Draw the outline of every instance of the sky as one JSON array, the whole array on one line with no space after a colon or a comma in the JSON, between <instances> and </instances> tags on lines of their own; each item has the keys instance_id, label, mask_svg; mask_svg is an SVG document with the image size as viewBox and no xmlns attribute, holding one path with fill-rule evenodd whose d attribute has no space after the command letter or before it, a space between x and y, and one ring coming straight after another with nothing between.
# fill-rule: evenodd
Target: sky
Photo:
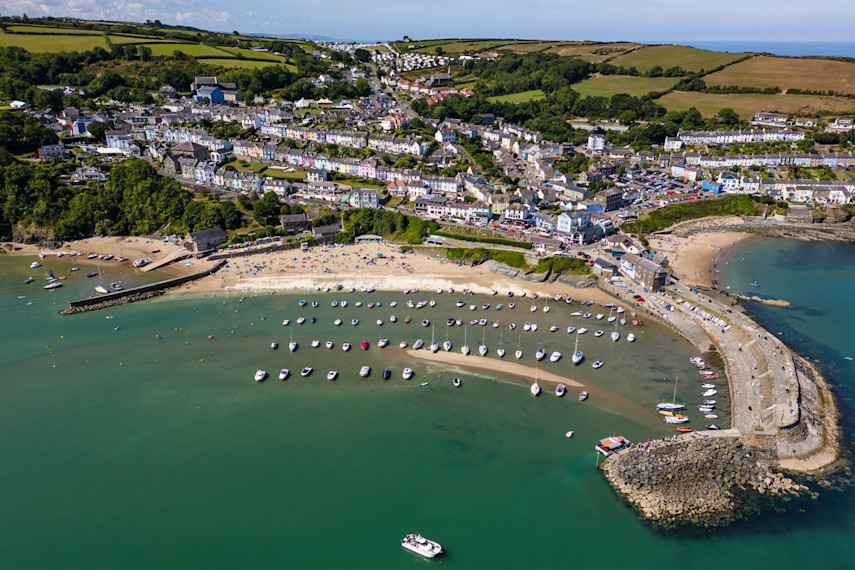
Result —
<instances>
[{"instance_id":1,"label":"sky","mask_svg":"<svg viewBox=\"0 0 855 570\"><path fill-rule=\"evenodd\" d=\"M157 19L166 24L191 26L209 30L277 35L318 35L358 41L393 40L407 35L414 39L461 37L607 41L620 40L654 43L719 40L724 41L853 41L851 22L855 9L851 0L814 0L808 4L801 0L652 0L644 2L624 0L593 2L586 0L324 0L317 1L261 0L237 2L230 0L0 0L0 15L61 16L103 20L141 21Z\"/></svg>"}]
</instances>

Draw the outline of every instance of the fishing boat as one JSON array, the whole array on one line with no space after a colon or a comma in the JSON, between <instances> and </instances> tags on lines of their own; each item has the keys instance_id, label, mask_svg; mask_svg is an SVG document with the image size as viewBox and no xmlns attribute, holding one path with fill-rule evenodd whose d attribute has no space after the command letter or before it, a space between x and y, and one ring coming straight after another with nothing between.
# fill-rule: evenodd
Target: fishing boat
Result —
<instances>
[{"instance_id":1,"label":"fishing boat","mask_svg":"<svg viewBox=\"0 0 855 570\"><path fill-rule=\"evenodd\" d=\"M381 376L384 380L388 380L391 376L391 371L388 369L384 369L381 375Z\"/></svg>"},{"instance_id":2,"label":"fishing boat","mask_svg":"<svg viewBox=\"0 0 855 570\"><path fill-rule=\"evenodd\" d=\"M630 446L631 442L624 437L615 435L611 437L600 440L595 446L595 450L607 457L617 452Z\"/></svg>"},{"instance_id":3,"label":"fishing boat","mask_svg":"<svg viewBox=\"0 0 855 570\"><path fill-rule=\"evenodd\" d=\"M604 362L599 360L597 360L592 364L592 368L597 369L603 366Z\"/></svg>"},{"instance_id":4,"label":"fishing boat","mask_svg":"<svg viewBox=\"0 0 855 570\"><path fill-rule=\"evenodd\" d=\"M385 348L389 343L388 339L385 337L381 337L378 342L378 347L381 348Z\"/></svg>"},{"instance_id":5,"label":"fishing boat","mask_svg":"<svg viewBox=\"0 0 855 570\"><path fill-rule=\"evenodd\" d=\"M461 382L460 378L454 378L452 382L453 386L458 388L461 386Z\"/></svg>"},{"instance_id":6,"label":"fishing boat","mask_svg":"<svg viewBox=\"0 0 855 570\"><path fill-rule=\"evenodd\" d=\"M330 370L327 375L327 379L331 381L335 380L338 374L338 372L334 370Z\"/></svg>"},{"instance_id":7,"label":"fishing boat","mask_svg":"<svg viewBox=\"0 0 855 570\"><path fill-rule=\"evenodd\" d=\"M419 338L414 343L412 348L415 350L421 349L424 345L424 341L423 340Z\"/></svg>"},{"instance_id":8,"label":"fishing boat","mask_svg":"<svg viewBox=\"0 0 855 570\"><path fill-rule=\"evenodd\" d=\"M402 375L403 379L407 380L411 379L413 375L413 371L408 367L407 367L403 369Z\"/></svg>"},{"instance_id":9,"label":"fishing boat","mask_svg":"<svg viewBox=\"0 0 855 570\"><path fill-rule=\"evenodd\" d=\"M598 313L595 318L598 320L602 320L604 317L605 316L601 313Z\"/></svg>"},{"instance_id":10,"label":"fishing boat","mask_svg":"<svg viewBox=\"0 0 855 570\"><path fill-rule=\"evenodd\" d=\"M360 301L356 301L355 304L356 307L360 307L362 306L362 302Z\"/></svg>"},{"instance_id":11,"label":"fishing boat","mask_svg":"<svg viewBox=\"0 0 855 570\"><path fill-rule=\"evenodd\" d=\"M331 306L334 308L338 306L338 301L334 300L332 301L331 302Z\"/></svg>"},{"instance_id":12,"label":"fishing boat","mask_svg":"<svg viewBox=\"0 0 855 570\"><path fill-rule=\"evenodd\" d=\"M302 377L306 377L310 375L312 373L313 369L312 367L304 367L301 371L301 375Z\"/></svg>"},{"instance_id":13,"label":"fishing boat","mask_svg":"<svg viewBox=\"0 0 855 570\"><path fill-rule=\"evenodd\" d=\"M579 396L578 399L580 402L583 401L587 400L587 399L589 395L587 391L582 391Z\"/></svg>"},{"instance_id":14,"label":"fishing boat","mask_svg":"<svg viewBox=\"0 0 855 570\"><path fill-rule=\"evenodd\" d=\"M290 373L289 369L285 368L284 368L280 370L279 376L279 380L286 380L288 377Z\"/></svg>"},{"instance_id":15,"label":"fishing boat","mask_svg":"<svg viewBox=\"0 0 855 570\"><path fill-rule=\"evenodd\" d=\"M266 371L260 369L258 370L257 370L254 376L254 379L256 382L260 382L264 380L267 374Z\"/></svg>"},{"instance_id":16,"label":"fishing boat","mask_svg":"<svg viewBox=\"0 0 855 570\"><path fill-rule=\"evenodd\" d=\"M671 412L684 409L685 405L676 403L676 396L678 376L675 376L675 381L673 394L672 398L672 402L662 402L656 405L656 409L660 411L669 411Z\"/></svg>"},{"instance_id":17,"label":"fishing boat","mask_svg":"<svg viewBox=\"0 0 855 570\"><path fill-rule=\"evenodd\" d=\"M368 350L369 344L368 342L363 340L364 341L360 341L360 346L362 350Z\"/></svg>"},{"instance_id":18,"label":"fishing boat","mask_svg":"<svg viewBox=\"0 0 855 570\"><path fill-rule=\"evenodd\" d=\"M709 389L702 393L702 396L706 398L709 397L713 396L717 394L717 390L713 389Z\"/></svg>"},{"instance_id":19,"label":"fishing boat","mask_svg":"<svg viewBox=\"0 0 855 570\"><path fill-rule=\"evenodd\" d=\"M465 302L461 300L459 300L456 302L456 306L459 307L463 307L465 304Z\"/></svg>"},{"instance_id":20,"label":"fishing boat","mask_svg":"<svg viewBox=\"0 0 855 570\"><path fill-rule=\"evenodd\" d=\"M556 397L563 397L566 392L566 388L564 384L560 383L556 386L555 393Z\"/></svg>"},{"instance_id":21,"label":"fishing boat","mask_svg":"<svg viewBox=\"0 0 855 570\"><path fill-rule=\"evenodd\" d=\"M349 343L346 342L342 344L342 350L346 352L347 352L350 350L351 346Z\"/></svg>"},{"instance_id":22,"label":"fishing boat","mask_svg":"<svg viewBox=\"0 0 855 570\"><path fill-rule=\"evenodd\" d=\"M571 430L567 432L566 431L565 436L567 438L572 438L574 432L575 431Z\"/></svg>"},{"instance_id":23,"label":"fishing boat","mask_svg":"<svg viewBox=\"0 0 855 570\"><path fill-rule=\"evenodd\" d=\"M707 429L714 430L718 430L721 428L715 424L708 424L707 426L706 424Z\"/></svg>"},{"instance_id":24,"label":"fishing boat","mask_svg":"<svg viewBox=\"0 0 855 570\"><path fill-rule=\"evenodd\" d=\"M574 365L578 365L583 359L583 355L582 351L578 349L578 333L576 339L574 350L571 360Z\"/></svg>"},{"instance_id":25,"label":"fishing boat","mask_svg":"<svg viewBox=\"0 0 855 570\"><path fill-rule=\"evenodd\" d=\"M364 378L369 376L371 371L370 367L366 365L367 366L362 366L360 370L359 375Z\"/></svg>"},{"instance_id":26,"label":"fishing boat","mask_svg":"<svg viewBox=\"0 0 855 570\"><path fill-rule=\"evenodd\" d=\"M418 534L408 534L400 541L403 547L424 557L432 559L443 552L440 544L434 541L425 538Z\"/></svg>"}]
</instances>

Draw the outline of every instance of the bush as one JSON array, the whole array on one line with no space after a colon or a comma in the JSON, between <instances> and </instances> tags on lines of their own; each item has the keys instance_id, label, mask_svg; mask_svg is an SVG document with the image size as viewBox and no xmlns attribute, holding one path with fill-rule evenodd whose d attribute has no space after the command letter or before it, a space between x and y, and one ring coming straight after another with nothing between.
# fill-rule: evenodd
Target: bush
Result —
<instances>
[{"instance_id":1,"label":"bush","mask_svg":"<svg viewBox=\"0 0 855 570\"><path fill-rule=\"evenodd\" d=\"M521 252L515 252L503 250L494 250L482 248L442 248L445 253L447 258L451 260L479 264L491 260L519 269L527 270L531 269L524 256Z\"/></svg>"},{"instance_id":2,"label":"bush","mask_svg":"<svg viewBox=\"0 0 855 570\"><path fill-rule=\"evenodd\" d=\"M439 227L435 222L423 220L414 216L409 216L396 212L363 208L346 210L342 213L343 233L346 241L352 241L358 236L368 234L375 234L391 241L403 241L409 244L421 244L429 233Z\"/></svg>"},{"instance_id":3,"label":"bush","mask_svg":"<svg viewBox=\"0 0 855 570\"><path fill-rule=\"evenodd\" d=\"M445 232L437 231L433 234L445 237L465 241L487 243L517 247L530 250L532 247L532 243L509 240L498 238L489 238L485 237L469 236L461 234L456 234Z\"/></svg>"},{"instance_id":4,"label":"bush","mask_svg":"<svg viewBox=\"0 0 855 570\"><path fill-rule=\"evenodd\" d=\"M653 232L662 230L678 223L689 220L712 216L748 216L756 214L754 202L750 196L740 195L720 198L692 201L674 204L655 210L636 222L629 223L622 226L623 232L630 233Z\"/></svg>"},{"instance_id":5,"label":"bush","mask_svg":"<svg viewBox=\"0 0 855 570\"><path fill-rule=\"evenodd\" d=\"M579 258L574 258L559 256L539 260L534 271L541 273L549 271L555 273L561 274L584 275L591 273L591 267L586 260Z\"/></svg>"}]
</instances>

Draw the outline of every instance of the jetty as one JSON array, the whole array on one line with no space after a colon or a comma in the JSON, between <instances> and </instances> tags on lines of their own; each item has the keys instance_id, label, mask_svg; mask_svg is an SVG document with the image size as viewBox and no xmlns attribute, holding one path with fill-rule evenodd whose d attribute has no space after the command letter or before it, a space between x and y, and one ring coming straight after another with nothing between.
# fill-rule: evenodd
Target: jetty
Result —
<instances>
[{"instance_id":1,"label":"jetty","mask_svg":"<svg viewBox=\"0 0 855 570\"><path fill-rule=\"evenodd\" d=\"M161 295L167 290L212 274L221 268L226 262L221 260L208 268L195 273L137 287L112 292L107 294L69 302L69 306L59 312L65 315L102 309L131 302L139 301Z\"/></svg>"}]
</instances>

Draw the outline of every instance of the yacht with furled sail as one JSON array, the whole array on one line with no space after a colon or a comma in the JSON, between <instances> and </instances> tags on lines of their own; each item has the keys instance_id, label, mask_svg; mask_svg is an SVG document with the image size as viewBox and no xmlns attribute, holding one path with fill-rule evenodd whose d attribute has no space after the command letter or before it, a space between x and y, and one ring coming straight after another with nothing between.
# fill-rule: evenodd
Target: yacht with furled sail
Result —
<instances>
[{"instance_id":1,"label":"yacht with furled sail","mask_svg":"<svg viewBox=\"0 0 855 570\"><path fill-rule=\"evenodd\" d=\"M571 359L572 363L578 365L583 359L583 355L582 351L578 349L578 343L579 337L577 332L574 350L574 352Z\"/></svg>"},{"instance_id":2,"label":"yacht with furled sail","mask_svg":"<svg viewBox=\"0 0 855 570\"><path fill-rule=\"evenodd\" d=\"M482 356L486 356L488 351L488 350L485 343L485 339L486 329L484 329L484 333L482 336L482 341L479 346L479 354Z\"/></svg>"},{"instance_id":3,"label":"yacht with furled sail","mask_svg":"<svg viewBox=\"0 0 855 570\"><path fill-rule=\"evenodd\" d=\"M541 391L541 389L538 384L537 379L538 370L536 367L536 377L534 383L531 385L530 390L531 393L534 397L538 396Z\"/></svg>"},{"instance_id":4,"label":"yacht with furled sail","mask_svg":"<svg viewBox=\"0 0 855 570\"><path fill-rule=\"evenodd\" d=\"M298 347L298 345L296 341L294 341L293 336L293 332L294 331L290 330L290 335L289 350L292 352L296 351Z\"/></svg>"},{"instance_id":5,"label":"yacht with furled sail","mask_svg":"<svg viewBox=\"0 0 855 570\"><path fill-rule=\"evenodd\" d=\"M662 402L656 405L656 409L660 411L671 412L684 409L685 405L676 403L676 396L678 376L675 376L675 382L673 395L672 402Z\"/></svg>"},{"instance_id":6,"label":"yacht with furled sail","mask_svg":"<svg viewBox=\"0 0 855 570\"><path fill-rule=\"evenodd\" d=\"M506 352L504 348L503 347L503 334L504 333L500 334L500 345L498 349L496 350L496 354L501 358L503 358Z\"/></svg>"},{"instance_id":7,"label":"yacht with furled sail","mask_svg":"<svg viewBox=\"0 0 855 570\"><path fill-rule=\"evenodd\" d=\"M470 349L466 341L467 330L465 326L464 327L464 344L461 348L461 351L463 354L468 356L470 353Z\"/></svg>"},{"instance_id":8,"label":"yacht with furled sail","mask_svg":"<svg viewBox=\"0 0 855 570\"><path fill-rule=\"evenodd\" d=\"M443 343L443 348L446 352L450 351L452 347L452 343L449 341L448 334L448 324L447 322L446 333L446 339Z\"/></svg>"},{"instance_id":9,"label":"yacht with furled sail","mask_svg":"<svg viewBox=\"0 0 855 570\"><path fill-rule=\"evenodd\" d=\"M438 351L439 347L438 343L435 340L435 325L433 325L432 328L431 344L430 344L429 348L432 353L436 353Z\"/></svg>"},{"instance_id":10,"label":"yacht with furled sail","mask_svg":"<svg viewBox=\"0 0 855 570\"><path fill-rule=\"evenodd\" d=\"M521 349L521 334L518 341L518 348L515 352L515 354L514 354L517 359L521 359L523 355L523 351Z\"/></svg>"}]
</instances>

